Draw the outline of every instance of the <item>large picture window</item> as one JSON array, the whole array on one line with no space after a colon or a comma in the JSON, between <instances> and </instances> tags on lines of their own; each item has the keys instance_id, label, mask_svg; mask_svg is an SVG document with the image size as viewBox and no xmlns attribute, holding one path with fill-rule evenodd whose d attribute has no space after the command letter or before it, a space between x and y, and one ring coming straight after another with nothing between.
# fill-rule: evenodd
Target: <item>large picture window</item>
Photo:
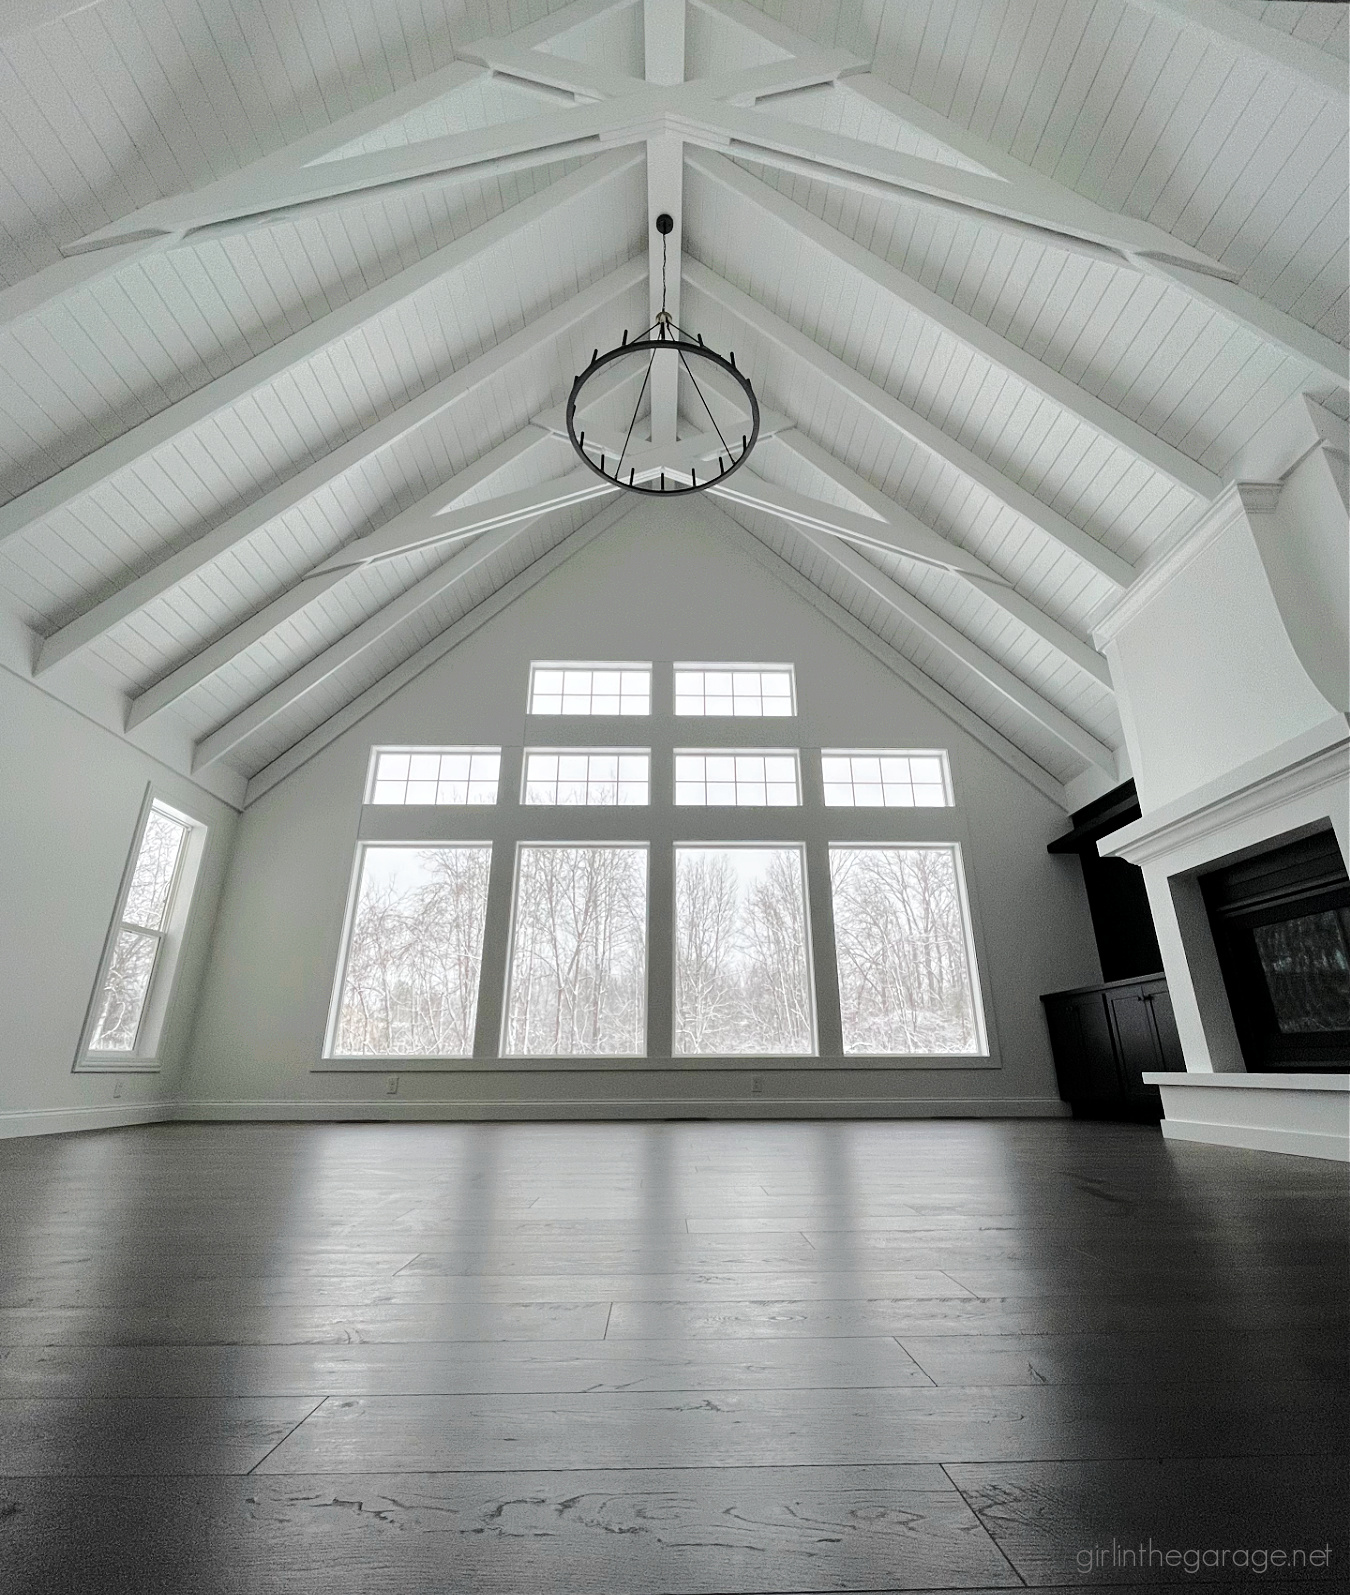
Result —
<instances>
[{"instance_id":1,"label":"large picture window","mask_svg":"<svg viewBox=\"0 0 1350 1595\"><path fill-rule=\"evenodd\" d=\"M519 849L508 989L504 1054L511 1056L555 1056L644 1055L646 1047L647 847L624 845L547 845L530 843Z\"/></svg>"},{"instance_id":2,"label":"large picture window","mask_svg":"<svg viewBox=\"0 0 1350 1595\"><path fill-rule=\"evenodd\" d=\"M985 1049L959 851L953 844L831 847L830 857L838 978L845 1053L910 1055L983 1054Z\"/></svg>"},{"instance_id":3,"label":"large picture window","mask_svg":"<svg viewBox=\"0 0 1350 1595\"><path fill-rule=\"evenodd\" d=\"M485 845L407 846L367 845L362 850L334 1027L332 1054L338 1057L466 1057L472 1055L486 911L491 848Z\"/></svg>"},{"instance_id":4,"label":"large picture window","mask_svg":"<svg viewBox=\"0 0 1350 1595\"><path fill-rule=\"evenodd\" d=\"M730 1054L810 1054L815 1048L803 854L800 846L678 846L675 863L675 1054L684 1056Z\"/></svg>"}]
</instances>

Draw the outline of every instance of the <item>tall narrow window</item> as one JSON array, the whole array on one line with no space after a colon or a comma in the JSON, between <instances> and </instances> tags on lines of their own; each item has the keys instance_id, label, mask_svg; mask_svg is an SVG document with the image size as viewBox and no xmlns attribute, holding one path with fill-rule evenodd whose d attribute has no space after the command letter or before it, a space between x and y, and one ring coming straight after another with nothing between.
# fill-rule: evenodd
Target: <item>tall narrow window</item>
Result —
<instances>
[{"instance_id":1,"label":"tall narrow window","mask_svg":"<svg viewBox=\"0 0 1350 1595\"><path fill-rule=\"evenodd\" d=\"M362 849L355 899L343 964L331 1054L338 1057L466 1057L472 1055L485 921L491 848L485 845L392 846L370 844Z\"/></svg>"},{"instance_id":2,"label":"tall narrow window","mask_svg":"<svg viewBox=\"0 0 1350 1595\"><path fill-rule=\"evenodd\" d=\"M527 844L519 849L504 1053L511 1056L643 1055L645 1051L647 904L647 848L627 845L567 846Z\"/></svg>"},{"instance_id":3,"label":"tall narrow window","mask_svg":"<svg viewBox=\"0 0 1350 1595\"><path fill-rule=\"evenodd\" d=\"M93 1008L92 1019L84 1054L93 1061L137 1055L146 1059L153 1057L177 950L186 921L196 860L189 861L193 836L205 829L156 800L147 809L132 869Z\"/></svg>"},{"instance_id":4,"label":"tall narrow window","mask_svg":"<svg viewBox=\"0 0 1350 1595\"><path fill-rule=\"evenodd\" d=\"M675 1053L684 1056L718 1054L809 1054L815 1050L803 859L800 847L745 846L711 847L689 845L677 847L675 871L676 924Z\"/></svg>"},{"instance_id":5,"label":"tall narrow window","mask_svg":"<svg viewBox=\"0 0 1350 1595\"><path fill-rule=\"evenodd\" d=\"M838 847L829 849L844 1049L846 1053L912 1055L983 1054L986 1049L982 1030L975 964L958 849L951 844Z\"/></svg>"}]
</instances>

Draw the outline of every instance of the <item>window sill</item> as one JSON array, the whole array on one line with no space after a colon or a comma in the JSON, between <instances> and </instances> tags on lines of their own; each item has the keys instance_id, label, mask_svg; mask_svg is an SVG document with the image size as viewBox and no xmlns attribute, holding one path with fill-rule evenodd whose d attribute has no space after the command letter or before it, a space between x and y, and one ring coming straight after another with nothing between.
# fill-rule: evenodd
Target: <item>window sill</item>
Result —
<instances>
[{"instance_id":1,"label":"window sill","mask_svg":"<svg viewBox=\"0 0 1350 1595\"><path fill-rule=\"evenodd\" d=\"M109 1055L84 1057L77 1061L72 1072L79 1073L159 1073L161 1066L156 1059L140 1059L130 1056Z\"/></svg>"},{"instance_id":2,"label":"window sill","mask_svg":"<svg viewBox=\"0 0 1350 1595\"><path fill-rule=\"evenodd\" d=\"M443 1058L429 1059L398 1057L382 1058L323 1059L311 1066L310 1073L366 1073L377 1074L543 1072L703 1071L772 1073L850 1070L985 1070L1001 1068L999 1061L988 1055L899 1056L850 1054L845 1055L794 1057L753 1056L711 1057L597 1057Z\"/></svg>"}]
</instances>

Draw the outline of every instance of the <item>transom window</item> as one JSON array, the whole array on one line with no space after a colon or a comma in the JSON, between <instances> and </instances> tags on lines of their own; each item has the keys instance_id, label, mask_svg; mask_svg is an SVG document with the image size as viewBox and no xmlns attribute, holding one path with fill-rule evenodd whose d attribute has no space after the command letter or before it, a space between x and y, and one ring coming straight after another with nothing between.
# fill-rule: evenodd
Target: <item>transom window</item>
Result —
<instances>
[{"instance_id":1,"label":"transom window","mask_svg":"<svg viewBox=\"0 0 1350 1595\"><path fill-rule=\"evenodd\" d=\"M597 751L527 750L524 763L523 801L528 805L645 805L649 802L650 756L647 750Z\"/></svg>"},{"instance_id":2,"label":"transom window","mask_svg":"<svg viewBox=\"0 0 1350 1595\"><path fill-rule=\"evenodd\" d=\"M942 807L951 805L951 786L946 757L942 752L878 752L822 752L822 771L825 805L832 807Z\"/></svg>"},{"instance_id":3,"label":"transom window","mask_svg":"<svg viewBox=\"0 0 1350 1595\"><path fill-rule=\"evenodd\" d=\"M648 715L651 711L651 665L610 666L536 663L531 666L529 713L537 715Z\"/></svg>"},{"instance_id":4,"label":"transom window","mask_svg":"<svg viewBox=\"0 0 1350 1595\"><path fill-rule=\"evenodd\" d=\"M795 712L793 671L790 666L738 666L698 667L677 665L675 669L675 714L682 716L792 716Z\"/></svg>"},{"instance_id":5,"label":"transom window","mask_svg":"<svg viewBox=\"0 0 1350 1595\"><path fill-rule=\"evenodd\" d=\"M433 749L376 750L372 763L370 803L381 805L491 805L497 802L500 767L500 749L449 748Z\"/></svg>"},{"instance_id":6,"label":"transom window","mask_svg":"<svg viewBox=\"0 0 1350 1595\"><path fill-rule=\"evenodd\" d=\"M800 787L797 756L793 753L734 753L677 751L675 755L675 801L677 806L797 806L800 802Z\"/></svg>"}]
</instances>

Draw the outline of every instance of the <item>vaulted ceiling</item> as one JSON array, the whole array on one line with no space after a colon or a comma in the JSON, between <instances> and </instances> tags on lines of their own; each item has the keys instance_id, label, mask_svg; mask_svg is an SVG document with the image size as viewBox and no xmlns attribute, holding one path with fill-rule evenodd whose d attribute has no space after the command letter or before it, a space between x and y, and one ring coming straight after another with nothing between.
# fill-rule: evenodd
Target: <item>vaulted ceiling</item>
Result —
<instances>
[{"instance_id":1,"label":"vaulted ceiling","mask_svg":"<svg viewBox=\"0 0 1350 1595\"><path fill-rule=\"evenodd\" d=\"M19 0L0 41L0 660L235 803L253 799L618 516L632 502L582 472L561 430L563 400L591 351L649 323L661 296L655 215L671 212L671 309L748 371L766 414L765 439L718 500L745 545L1057 799L1079 800L1124 774L1121 725L1090 621L1231 482L1252 439L1295 394L1347 417L1347 7L1187 0L533 0L94 0ZM700 432L675 388L653 394L647 422L658 439Z\"/></svg>"}]
</instances>

